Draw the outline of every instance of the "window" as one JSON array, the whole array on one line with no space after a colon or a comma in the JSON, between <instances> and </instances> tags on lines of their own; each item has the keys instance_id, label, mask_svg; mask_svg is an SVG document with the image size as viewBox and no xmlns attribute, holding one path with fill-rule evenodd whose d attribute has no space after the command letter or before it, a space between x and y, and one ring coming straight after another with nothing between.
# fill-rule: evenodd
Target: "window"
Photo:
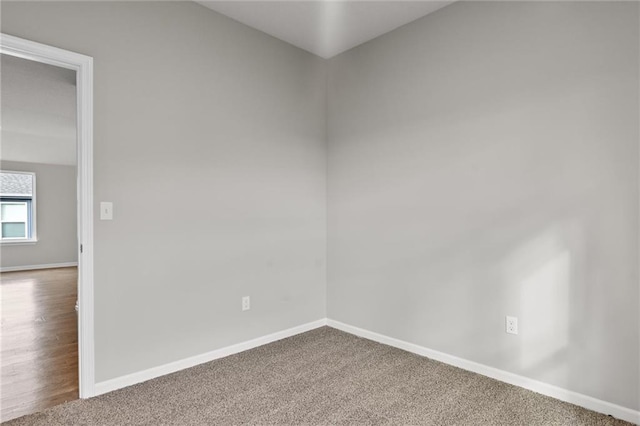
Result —
<instances>
[{"instance_id":1,"label":"window","mask_svg":"<svg viewBox=\"0 0 640 426\"><path fill-rule=\"evenodd\" d=\"M34 241L36 240L35 225L35 174L27 172L18 172L0 171L0 243Z\"/></svg>"}]
</instances>

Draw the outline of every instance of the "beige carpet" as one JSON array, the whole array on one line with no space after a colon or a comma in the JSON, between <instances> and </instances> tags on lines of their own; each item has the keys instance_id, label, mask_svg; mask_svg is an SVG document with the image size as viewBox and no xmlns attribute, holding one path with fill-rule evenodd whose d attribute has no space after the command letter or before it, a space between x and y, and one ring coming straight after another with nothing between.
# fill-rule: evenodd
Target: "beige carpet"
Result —
<instances>
[{"instance_id":1,"label":"beige carpet","mask_svg":"<svg viewBox=\"0 0 640 426\"><path fill-rule=\"evenodd\" d=\"M91 399L75 401L11 421L6 425L138 425L331 424L495 425L622 425L627 423L522 389L406 352L347 334L326 326L300 335Z\"/></svg>"}]
</instances>

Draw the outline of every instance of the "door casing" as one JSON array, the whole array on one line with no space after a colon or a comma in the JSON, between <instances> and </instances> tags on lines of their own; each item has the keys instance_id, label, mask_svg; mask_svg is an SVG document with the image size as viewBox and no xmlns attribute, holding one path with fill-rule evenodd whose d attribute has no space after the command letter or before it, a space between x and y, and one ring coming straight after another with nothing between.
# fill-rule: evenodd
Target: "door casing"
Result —
<instances>
[{"instance_id":1,"label":"door casing","mask_svg":"<svg viewBox=\"0 0 640 426\"><path fill-rule=\"evenodd\" d=\"M76 71L77 120L77 166L78 260L78 345L79 367L79 398L88 398L95 395L94 295L93 232L93 58L85 55L5 34L0 32L0 53L74 70Z\"/></svg>"}]
</instances>

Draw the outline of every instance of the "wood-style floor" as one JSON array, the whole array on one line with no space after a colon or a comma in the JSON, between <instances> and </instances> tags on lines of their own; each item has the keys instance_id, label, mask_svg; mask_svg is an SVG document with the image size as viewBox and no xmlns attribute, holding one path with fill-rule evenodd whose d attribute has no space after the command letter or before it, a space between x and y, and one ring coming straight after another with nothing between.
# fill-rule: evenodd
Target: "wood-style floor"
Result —
<instances>
[{"instance_id":1,"label":"wood-style floor","mask_svg":"<svg viewBox=\"0 0 640 426\"><path fill-rule=\"evenodd\" d=\"M77 320L75 305L77 294L77 267L0 273L1 334L0 339L0 421L5 421L78 398L78 353Z\"/></svg>"}]
</instances>

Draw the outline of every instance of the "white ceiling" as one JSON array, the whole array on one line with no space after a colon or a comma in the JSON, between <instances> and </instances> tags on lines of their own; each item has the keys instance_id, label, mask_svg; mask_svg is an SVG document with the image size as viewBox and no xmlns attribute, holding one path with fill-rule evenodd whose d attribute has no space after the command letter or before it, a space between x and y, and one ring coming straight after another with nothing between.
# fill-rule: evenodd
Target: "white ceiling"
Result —
<instances>
[{"instance_id":1,"label":"white ceiling","mask_svg":"<svg viewBox=\"0 0 640 426\"><path fill-rule=\"evenodd\" d=\"M324 58L329 58L361 44L439 9L454 1L444 1L416 0L411 1L395 0L318 0L254 1L238 0L232 1L198 0L197 2L224 15Z\"/></svg>"},{"instance_id":2,"label":"white ceiling","mask_svg":"<svg viewBox=\"0 0 640 426\"><path fill-rule=\"evenodd\" d=\"M0 156L1 160L51 164L74 165L76 161L76 83L75 71L2 54L0 60L1 81L0 79L1 135Z\"/></svg>"}]
</instances>

